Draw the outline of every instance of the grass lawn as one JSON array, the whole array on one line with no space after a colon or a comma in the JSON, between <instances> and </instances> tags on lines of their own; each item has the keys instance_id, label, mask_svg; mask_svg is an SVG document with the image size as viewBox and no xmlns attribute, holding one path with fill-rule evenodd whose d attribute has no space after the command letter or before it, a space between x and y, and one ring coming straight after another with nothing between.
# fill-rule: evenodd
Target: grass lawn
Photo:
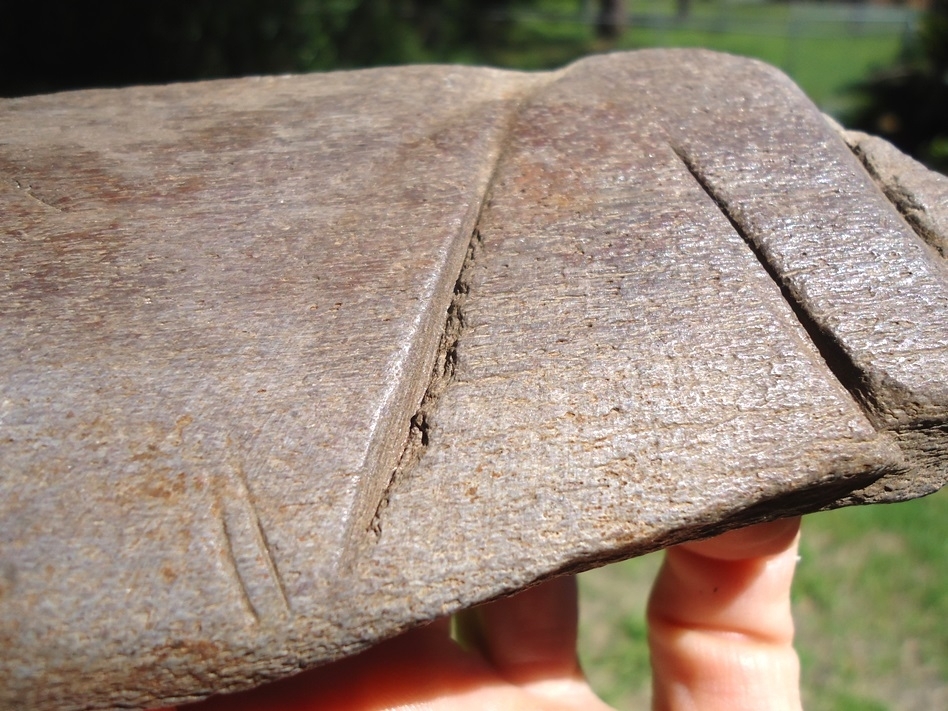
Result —
<instances>
[{"instance_id":1,"label":"grass lawn","mask_svg":"<svg viewBox=\"0 0 948 711\"><path fill-rule=\"evenodd\" d=\"M804 707L809 711L928 711L948 708L948 542L948 494L947 490L924 499L896 505L859 507L812 515L805 519L800 563L794 590L797 644L803 667ZM645 643L644 607L648 587L662 555L654 554L580 575L583 614L581 626L581 658L595 688L609 701L622 709L648 709L648 658Z\"/></svg>"},{"instance_id":2,"label":"grass lawn","mask_svg":"<svg viewBox=\"0 0 948 711\"><path fill-rule=\"evenodd\" d=\"M840 118L855 102L846 88L867 76L872 70L888 66L897 58L908 28L906 16L893 9L878 8L859 23L858 7L827 4L766 4L759 2L705 2L694 0L691 16L680 22L674 19L675 6L671 0L635 0L627 3L633 17L629 29L616 42L606 43L595 40L592 27L583 21L577 10L582 5L574 0L547 0L541 11L517 17L512 43L492 54L493 63L506 67L539 69L560 66L591 52L652 47L703 47L762 59L786 71L823 110Z\"/></svg>"}]
</instances>

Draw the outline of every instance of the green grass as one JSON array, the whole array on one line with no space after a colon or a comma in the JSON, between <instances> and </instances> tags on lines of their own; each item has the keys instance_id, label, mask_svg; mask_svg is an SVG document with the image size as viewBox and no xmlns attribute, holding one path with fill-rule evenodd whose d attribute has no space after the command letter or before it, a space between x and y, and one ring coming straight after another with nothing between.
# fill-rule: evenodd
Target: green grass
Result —
<instances>
[{"instance_id":1,"label":"green grass","mask_svg":"<svg viewBox=\"0 0 948 711\"><path fill-rule=\"evenodd\" d=\"M662 559L659 553L611 565L579 575L581 602L580 640L580 654L581 662L593 687L605 700L621 709L648 709L650 681L650 667L646 640L645 605L649 587Z\"/></svg>"},{"instance_id":2,"label":"green grass","mask_svg":"<svg viewBox=\"0 0 948 711\"><path fill-rule=\"evenodd\" d=\"M808 711L907 711L948 708L948 519L948 490L921 500L893 505L858 507L809 516L805 519L800 563L793 590L798 649L802 662L804 706ZM647 589L660 561L659 553L580 575L583 609L580 654L594 687L610 702L624 709L648 708L648 672L644 632L644 606Z\"/></svg>"},{"instance_id":3,"label":"green grass","mask_svg":"<svg viewBox=\"0 0 948 711\"><path fill-rule=\"evenodd\" d=\"M948 707L948 587L945 574L948 567L948 491L926 499L905 504L856 508L810 517L805 533L794 595L810 711L856 708L904 709ZM853 698L863 705L850 705Z\"/></svg>"},{"instance_id":4,"label":"green grass","mask_svg":"<svg viewBox=\"0 0 948 711\"><path fill-rule=\"evenodd\" d=\"M692 14L686 21L676 22L672 0L639 0L629 3L630 10L652 26L633 24L620 39L610 44L594 39L592 27L581 22L577 10L579 3L566 0L547 0L538 12L523 16L515 22L510 43L491 53L492 63L513 68L539 69L559 66L592 52L657 47L702 47L761 59L782 69L796 81L821 109L839 117L855 104L848 88L874 70L891 65L899 55L907 26L896 21L857 25L839 20L840 14L850 10L826 4L782 4L709 2L695 1Z\"/></svg>"}]
</instances>

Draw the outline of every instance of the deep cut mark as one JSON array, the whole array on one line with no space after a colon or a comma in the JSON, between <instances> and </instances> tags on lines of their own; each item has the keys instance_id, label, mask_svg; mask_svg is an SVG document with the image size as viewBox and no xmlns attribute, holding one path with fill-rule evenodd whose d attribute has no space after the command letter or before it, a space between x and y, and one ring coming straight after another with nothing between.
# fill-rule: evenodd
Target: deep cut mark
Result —
<instances>
[{"instance_id":1,"label":"deep cut mark","mask_svg":"<svg viewBox=\"0 0 948 711\"><path fill-rule=\"evenodd\" d=\"M402 474L419 461L429 442L429 416L438 400L453 379L457 363L457 345L465 324L464 307L470 288L470 276L483 242L479 230L475 227L468 245L467 252L454 287L452 299L447 309L445 326L438 349L429 384L416 413L411 417L408 437L397 464L381 497L369 528L378 537L381 533L381 517L388 505L392 490Z\"/></svg>"},{"instance_id":2,"label":"deep cut mark","mask_svg":"<svg viewBox=\"0 0 948 711\"><path fill-rule=\"evenodd\" d=\"M447 309L445 325L438 348L430 380L418 409L409 421L409 431L401 453L377 504L373 517L365 530L377 540L381 536L383 514L399 481L421 458L429 443L429 418L442 394L453 379L457 362L457 344L465 324L464 306L470 287L471 273L484 242L479 229L484 212L489 206L497 175L510 146L515 127L518 123L523 110L558 74L553 73L544 81L535 82L531 88L523 91L515 108L507 114L496 156L491 167L491 173L480 196L480 204L465 256L455 283L452 299Z\"/></svg>"},{"instance_id":3,"label":"deep cut mark","mask_svg":"<svg viewBox=\"0 0 948 711\"><path fill-rule=\"evenodd\" d=\"M726 201L716 193L713 187L701 172L693 159L683 150L674 144L669 145L685 166L696 182L714 203L755 256L762 267L779 288L782 296L820 354L835 378L846 388L874 426L879 430L877 413L884 411L867 385L865 376L833 336L822 329L796 297L787 283L782 279L778 270L769 260L766 252L744 229L734 216Z\"/></svg>"}]
</instances>

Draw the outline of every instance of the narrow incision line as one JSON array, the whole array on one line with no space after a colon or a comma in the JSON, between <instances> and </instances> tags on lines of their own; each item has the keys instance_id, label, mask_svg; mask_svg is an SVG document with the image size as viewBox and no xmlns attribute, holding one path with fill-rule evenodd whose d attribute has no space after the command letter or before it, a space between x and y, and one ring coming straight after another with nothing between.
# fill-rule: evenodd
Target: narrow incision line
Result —
<instances>
[{"instance_id":1,"label":"narrow incision line","mask_svg":"<svg viewBox=\"0 0 948 711\"><path fill-rule=\"evenodd\" d=\"M248 585L238 560L234 543L235 534L231 529L228 516L222 507L222 514L219 519L225 547L229 562L233 569L238 582L238 587L245 606L257 625L260 621L260 615L252 599Z\"/></svg>"},{"instance_id":2,"label":"narrow incision line","mask_svg":"<svg viewBox=\"0 0 948 711\"><path fill-rule=\"evenodd\" d=\"M232 462L232 490L220 492L222 499L220 503L226 544L244 595L257 622L268 608L272 614L292 614L292 608L269 542L263 527L243 469L239 462ZM260 593L254 594L254 588L249 584L252 577L260 578L260 573L264 573L270 592L278 601L279 611L274 610L262 599L255 599ZM247 556L258 559L259 563L247 563ZM262 563L264 570L253 571ZM228 493L232 494L231 498L224 500Z\"/></svg>"},{"instance_id":3,"label":"narrow incision line","mask_svg":"<svg viewBox=\"0 0 948 711\"><path fill-rule=\"evenodd\" d=\"M46 208L52 209L58 212L63 212L62 209L46 201L34 193L32 184L22 184L19 179L14 178L13 181L17 189L25 193L26 195L42 205Z\"/></svg>"},{"instance_id":4,"label":"narrow incision line","mask_svg":"<svg viewBox=\"0 0 948 711\"><path fill-rule=\"evenodd\" d=\"M726 201L717 194L696 163L680 146L668 144L697 183L717 207L751 251L770 278L778 287L782 296L836 379L845 387L873 425L877 429L875 414L880 408L871 390L866 386L863 373L832 335L825 332L797 299L775 265L771 263L765 251L746 231L734 216Z\"/></svg>"}]
</instances>

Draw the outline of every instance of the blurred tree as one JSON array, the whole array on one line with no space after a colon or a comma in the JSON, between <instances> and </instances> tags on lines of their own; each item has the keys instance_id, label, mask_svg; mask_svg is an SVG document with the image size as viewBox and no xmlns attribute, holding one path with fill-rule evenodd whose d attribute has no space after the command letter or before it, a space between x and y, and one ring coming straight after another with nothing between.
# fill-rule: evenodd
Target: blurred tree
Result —
<instances>
[{"instance_id":1,"label":"blurred tree","mask_svg":"<svg viewBox=\"0 0 948 711\"><path fill-rule=\"evenodd\" d=\"M599 0L599 9L596 22L596 32L597 36L603 39L614 39L620 37L625 27L626 19L626 12L624 0Z\"/></svg>"},{"instance_id":2,"label":"blurred tree","mask_svg":"<svg viewBox=\"0 0 948 711\"><path fill-rule=\"evenodd\" d=\"M948 173L948 0L934 0L923 20L918 36L906 46L901 60L895 67L879 73L854 88L863 101L858 109L846 119L847 124L885 137L901 149L938 170Z\"/></svg>"},{"instance_id":3,"label":"blurred tree","mask_svg":"<svg viewBox=\"0 0 948 711\"><path fill-rule=\"evenodd\" d=\"M509 25L509 8L532 0L143 0L51 0L31 2L0 0L0 95L7 96L89 86L111 86L191 79L428 61L489 61L492 48L503 45Z\"/></svg>"}]
</instances>

